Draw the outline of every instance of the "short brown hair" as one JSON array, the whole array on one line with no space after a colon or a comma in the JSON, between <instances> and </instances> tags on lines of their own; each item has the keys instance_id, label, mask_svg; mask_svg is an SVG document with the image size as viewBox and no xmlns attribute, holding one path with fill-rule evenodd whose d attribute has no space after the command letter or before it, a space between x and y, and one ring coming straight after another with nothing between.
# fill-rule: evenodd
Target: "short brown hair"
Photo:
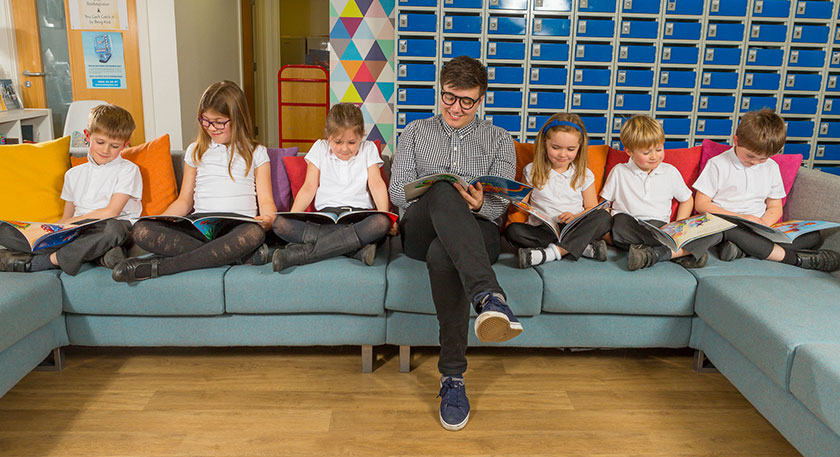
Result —
<instances>
[{"instance_id":1,"label":"short brown hair","mask_svg":"<svg viewBox=\"0 0 840 457\"><path fill-rule=\"evenodd\" d=\"M485 66L479 61L467 56L459 56L445 63L440 73L440 78L441 90L445 85L450 85L456 89L470 89L478 87L480 91L479 96L483 96L487 90L488 84L487 72Z\"/></svg>"},{"instance_id":2,"label":"short brown hair","mask_svg":"<svg viewBox=\"0 0 840 457\"><path fill-rule=\"evenodd\" d=\"M786 140L786 127L782 118L771 109L764 108L760 110L748 112L742 116L735 134L739 145L761 156L768 157L775 155L781 152Z\"/></svg>"},{"instance_id":3,"label":"short brown hair","mask_svg":"<svg viewBox=\"0 0 840 457\"><path fill-rule=\"evenodd\" d=\"M325 124L325 138L327 139L342 130L349 129L355 131L358 135L363 136L365 132L364 118L361 110L358 106L352 103L338 103L331 108L328 113Z\"/></svg>"},{"instance_id":4,"label":"short brown hair","mask_svg":"<svg viewBox=\"0 0 840 457\"><path fill-rule=\"evenodd\" d=\"M623 124L620 134L620 139L626 150L632 150L642 149L662 144L664 144L665 140L664 130L658 122L649 116L645 115L636 115Z\"/></svg>"},{"instance_id":5,"label":"short brown hair","mask_svg":"<svg viewBox=\"0 0 840 457\"><path fill-rule=\"evenodd\" d=\"M92 134L96 133L101 134L113 139L128 141L135 128L135 123L131 114L123 108L112 104L104 104L92 108L89 114L88 125L87 130Z\"/></svg>"}]
</instances>

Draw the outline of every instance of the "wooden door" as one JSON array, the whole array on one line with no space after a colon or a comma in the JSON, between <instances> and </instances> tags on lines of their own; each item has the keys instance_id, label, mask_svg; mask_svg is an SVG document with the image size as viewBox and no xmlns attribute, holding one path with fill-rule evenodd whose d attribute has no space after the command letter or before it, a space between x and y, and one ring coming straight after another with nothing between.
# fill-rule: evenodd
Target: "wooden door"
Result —
<instances>
[{"instance_id":1,"label":"wooden door","mask_svg":"<svg viewBox=\"0 0 840 457\"><path fill-rule=\"evenodd\" d=\"M29 108L47 108L45 81L43 76L44 68L42 61L40 43L40 37L37 18L36 0L12 0L13 18L15 26L15 36L17 48L17 56L19 76L21 95L24 107Z\"/></svg>"}]
</instances>

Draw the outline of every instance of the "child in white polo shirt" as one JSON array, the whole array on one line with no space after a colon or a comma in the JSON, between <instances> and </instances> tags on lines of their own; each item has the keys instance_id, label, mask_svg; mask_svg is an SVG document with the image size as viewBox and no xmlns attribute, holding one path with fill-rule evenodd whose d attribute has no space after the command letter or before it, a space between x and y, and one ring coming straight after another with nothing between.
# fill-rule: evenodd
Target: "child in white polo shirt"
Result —
<instances>
[{"instance_id":1,"label":"child in white polo shirt","mask_svg":"<svg viewBox=\"0 0 840 457\"><path fill-rule=\"evenodd\" d=\"M613 216L612 241L615 246L629 251L627 269L632 270L649 267L660 261L672 260L687 268L697 268L705 266L707 259L707 249L721 240L718 234L694 240L675 252L662 245L652 235L636 218L644 220L658 227L670 222L672 199L680 201L675 219L680 220L690 216L693 208L692 192L687 186L678 170L672 165L664 163L664 132L660 124L649 116L637 115L626 122L621 131L620 138L630 159L627 163L619 164L614 167L607 179L601 193L602 198L612 202Z\"/></svg>"},{"instance_id":2,"label":"child in white polo shirt","mask_svg":"<svg viewBox=\"0 0 840 457\"><path fill-rule=\"evenodd\" d=\"M358 106L348 103L339 103L331 108L326 119L325 138L315 143L305 157L307 164L306 180L293 201L291 212L302 212L314 201L314 206L317 211L340 213L350 209L357 210L374 208L381 211L389 211L389 199L386 185L380 173L380 167L383 163L375 144L370 141L362 141L364 133L364 118ZM375 242L382 238L390 230L394 234L396 227L385 214L372 214L355 223L321 224L280 215L274 221L273 230L281 238L291 244L275 251L272 259L273 269L278 272L292 265L303 265L339 255L350 254L367 265L372 265L375 257Z\"/></svg>"},{"instance_id":3,"label":"child in white polo shirt","mask_svg":"<svg viewBox=\"0 0 840 457\"><path fill-rule=\"evenodd\" d=\"M694 185L697 191L696 206L698 211L739 216L766 225L777 223L782 216L782 199L786 196L778 164L768 158L782 151L786 137L784 120L769 108L744 114L736 130L732 148L709 160ZM829 250L810 250L821 244L820 232L813 232L797 238L793 244L776 244L746 228L736 227L725 232L718 248L720 260L729 261L742 257L746 254L756 258L782 262L808 269L834 271L840 268L840 253Z\"/></svg>"},{"instance_id":4,"label":"child in white polo shirt","mask_svg":"<svg viewBox=\"0 0 840 457\"><path fill-rule=\"evenodd\" d=\"M89 145L88 162L66 171L61 197L65 202L64 215L56 224L69 224L88 219L108 219L88 227L75 239L55 249L48 248L35 254L0 251L0 271L32 272L59 268L67 274L76 275L84 262L98 260L101 265L111 268L126 257L122 246L127 240L131 226L141 215L142 180L139 168L133 163L120 157L120 153L127 145L135 124L130 113L121 107L105 104L93 108L89 115L88 126L84 133Z\"/></svg>"}]
</instances>

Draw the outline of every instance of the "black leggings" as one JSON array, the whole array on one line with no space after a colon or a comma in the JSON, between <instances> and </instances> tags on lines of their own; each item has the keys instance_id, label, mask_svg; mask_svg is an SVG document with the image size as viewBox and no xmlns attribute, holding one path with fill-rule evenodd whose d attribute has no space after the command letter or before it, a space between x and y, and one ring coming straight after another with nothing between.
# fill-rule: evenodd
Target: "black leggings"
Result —
<instances>
[{"instance_id":1,"label":"black leggings","mask_svg":"<svg viewBox=\"0 0 840 457\"><path fill-rule=\"evenodd\" d=\"M747 228L739 227L735 227L723 233L723 239L735 243L743 252L752 257L760 259L767 259L773 251L774 243L766 238L755 233ZM811 249L819 246L822 240L819 230L798 237L791 243L778 243L786 251L792 250L807 249Z\"/></svg>"},{"instance_id":2,"label":"black leggings","mask_svg":"<svg viewBox=\"0 0 840 457\"><path fill-rule=\"evenodd\" d=\"M568 256L575 260L579 259L586 247L591 243L602 238L612 228L612 219L608 211L596 210L589 214L566 233L562 241L558 243L553 231L546 225L533 226L526 223L510 223L505 232L505 236L512 245L522 248L545 248L552 243L556 243L568 252ZM565 224L559 226L561 231Z\"/></svg>"},{"instance_id":3,"label":"black leggings","mask_svg":"<svg viewBox=\"0 0 840 457\"><path fill-rule=\"evenodd\" d=\"M631 245L638 244L642 244L646 246L655 247L661 246L661 244L651 233L647 228L631 216L623 213L613 215L613 227L611 231L611 237L613 245L623 250L629 250ZM720 233L716 233L693 240L683 245L681 248L688 252L696 259L700 259L709 248L721 242L724 236ZM666 222L654 220L647 220L647 222L658 227L666 224Z\"/></svg>"},{"instance_id":4,"label":"black leggings","mask_svg":"<svg viewBox=\"0 0 840 457\"><path fill-rule=\"evenodd\" d=\"M304 243L304 237L307 227L317 226L317 238L349 224L353 228L362 246L378 241L386 235L390 227L390 220L386 215L373 213L353 223L323 224L318 224L311 222L305 222L292 217L276 216L273 226L273 230L276 235L288 243ZM338 213L349 208L323 208L321 212L329 212ZM355 210L360 210L360 208L351 208Z\"/></svg>"}]
</instances>

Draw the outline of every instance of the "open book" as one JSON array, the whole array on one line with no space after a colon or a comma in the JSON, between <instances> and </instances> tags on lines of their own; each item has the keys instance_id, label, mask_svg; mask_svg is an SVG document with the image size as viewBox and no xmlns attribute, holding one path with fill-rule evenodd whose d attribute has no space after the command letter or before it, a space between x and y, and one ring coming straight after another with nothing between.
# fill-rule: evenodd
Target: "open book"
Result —
<instances>
[{"instance_id":1,"label":"open book","mask_svg":"<svg viewBox=\"0 0 840 457\"><path fill-rule=\"evenodd\" d=\"M331 212L324 211L320 212L282 212L274 213L280 216L321 224L328 223L355 223L373 214L384 214L390 218L392 224L397 221L398 215L391 212L375 210L351 210L349 209L338 214Z\"/></svg>"},{"instance_id":2,"label":"open book","mask_svg":"<svg viewBox=\"0 0 840 457\"><path fill-rule=\"evenodd\" d=\"M235 216L228 213L202 213L198 215L176 216L161 215L155 216L143 216L139 220L151 220L160 221L190 229L194 229L201 233L208 240L213 240L222 229L245 222L258 222L255 218L246 216Z\"/></svg>"},{"instance_id":3,"label":"open book","mask_svg":"<svg viewBox=\"0 0 840 457\"><path fill-rule=\"evenodd\" d=\"M516 200L512 200L511 205L528 213L540 220L554 232L558 242L562 241L563 237L573 228L580 223L581 220L594 211L601 210L608 208L609 201L603 201L597 205L582 213L577 217L567 223L561 228L557 220L542 213L537 210L529 204Z\"/></svg>"},{"instance_id":4,"label":"open book","mask_svg":"<svg viewBox=\"0 0 840 457\"><path fill-rule=\"evenodd\" d=\"M4 220L0 220L0 244L4 245L7 249L19 252L33 252L47 248L63 245L73 240L84 230L92 225L106 219L85 219L72 224L56 224L50 223Z\"/></svg>"},{"instance_id":5,"label":"open book","mask_svg":"<svg viewBox=\"0 0 840 457\"><path fill-rule=\"evenodd\" d=\"M733 223L749 229L755 233L764 237L776 243L792 243L794 239L802 235L815 231L832 228L840 227L840 223L811 220L792 220L779 222L770 226L767 226L736 216L718 214L718 216L727 220Z\"/></svg>"},{"instance_id":6,"label":"open book","mask_svg":"<svg viewBox=\"0 0 840 457\"><path fill-rule=\"evenodd\" d=\"M405 197L407 201L418 198L428 190L430 186L437 182L442 181L454 183L459 183L465 190L470 185L481 183L483 188L483 192L497 194L508 200L516 201L520 201L526 197L534 187L516 181L501 177L487 175L477 177L468 183L461 177L457 175L449 173L439 173L420 178L404 185Z\"/></svg>"},{"instance_id":7,"label":"open book","mask_svg":"<svg viewBox=\"0 0 840 457\"><path fill-rule=\"evenodd\" d=\"M672 222L661 227L657 227L641 219L637 219L641 224L647 228L659 242L673 251L677 251L686 244L692 241L706 236L725 231L736 225L713 214L707 213Z\"/></svg>"}]
</instances>

